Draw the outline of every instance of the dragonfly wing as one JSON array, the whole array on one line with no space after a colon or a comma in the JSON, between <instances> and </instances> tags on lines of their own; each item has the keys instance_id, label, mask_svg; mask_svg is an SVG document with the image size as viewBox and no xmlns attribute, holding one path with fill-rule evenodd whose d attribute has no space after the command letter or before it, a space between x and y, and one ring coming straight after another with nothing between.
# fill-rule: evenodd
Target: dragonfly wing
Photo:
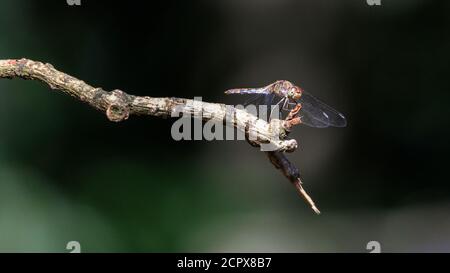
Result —
<instances>
[{"instance_id":1,"label":"dragonfly wing","mask_svg":"<svg viewBox=\"0 0 450 273\"><path fill-rule=\"evenodd\" d=\"M275 95L271 93L267 94L260 94L254 95L245 102L243 105L249 109L253 109L247 107L253 107L257 112L253 114L257 114L259 118L266 120L270 120L270 117L278 117L279 115L274 114L279 113L280 107L276 104L281 100Z\"/></svg>"},{"instance_id":2,"label":"dragonfly wing","mask_svg":"<svg viewBox=\"0 0 450 273\"><path fill-rule=\"evenodd\" d=\"M241 94L251 96L245 101L244 106L246 107L251 106L255 106L254 110L259 117L268 120L272 118L281 118L280 111L282 108L279 102L283 99L272 92L272 88L273 84L272 84L262 88L246 88L232 89L225 91L225 94ZM264 108L261 106L267 106Z\"/></svg>"},{"instance_id":3,"label":"dragonfly wing","mask_svg":"<svg viewBox=\"0 0 450 273\"><path fill-rule=\"evenodd\" d=\"M303 91L301 98L299 100L302 106L301 111L301 120L303 124L313 127L323 128L331 126L338 127L346 127L346 120L344 116L340 113L324 103L314 97L308 93Z\"/></svg>"},{"instance_id":4,"label":"dragonfly wing","mask_svg":"<svg viewBox=\"0 0 450 273\"><path fill-rule=\"evenodd\" d=\"M258 94L256 95L249 96L251 97L247 99L247 101L246 99L243 105L245 106L250 105L256 103L261 100L263 99L263 95Z\"/></svg>"},{"instance_id":5,"label":"dragonfly wing","mask_svg":"<svg viewBox=\"0 0 450 273\"><path fill-rule=\"evenodd\" d=\"M312 118L310 114L306 113L307 112L303 110L301 116L300 114L301 120L301 124L303 124L312 127L320 128L324 128L329 127L329 123L325 122Z\"/></svg>"},{"instance_id":6,"label":"dragonfly wing","mask_svg":"<svg viewBox=\"0 0 450 273\"><path fill-rule=\"evenodd\" d=\"M270 96L271 95L261 94L252 94L254 95L250 95L246 96L249 97L244 103L243 105L246 106L250 105L254 105L259 106L257 105L265 104L266 101L268 96Z\"/></svg>"},{"instance_id":7,"label":"dragonfly wing","mask_svg":"<svg viewBox=\"0 0 450 273\"><path fill-rule=\"evenodd\" d=\"M282 98L279 97L272 93L264 94L263 92L258 94L244 94L244 97L248 97L243 104L244 107L253 114L258 116L260 118L265 120L269 120L273 118L281 118L280 112L281 106L279 103ZM235 92L230 94L236 94ZM240 94L242 93L237 93Z\"/></svg>"}]
</instances>

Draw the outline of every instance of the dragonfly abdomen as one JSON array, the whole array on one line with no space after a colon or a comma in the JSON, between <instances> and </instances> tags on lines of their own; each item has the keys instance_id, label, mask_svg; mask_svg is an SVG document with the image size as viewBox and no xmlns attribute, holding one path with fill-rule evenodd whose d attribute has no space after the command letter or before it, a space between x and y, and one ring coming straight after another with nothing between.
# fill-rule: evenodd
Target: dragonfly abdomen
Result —
<instances>
[{"instance_id":1,"label":"dragonfly abdomen","mask_svg":"<svg viewBox=\"0 0 450 273\"><path fill-rule=\"evenodd\" d=\"M262 88L241 88L239 89L232 89L225 91L225 94L268 94L270 93L269 90L266 90Z\"/></svg>"}]
</instances>

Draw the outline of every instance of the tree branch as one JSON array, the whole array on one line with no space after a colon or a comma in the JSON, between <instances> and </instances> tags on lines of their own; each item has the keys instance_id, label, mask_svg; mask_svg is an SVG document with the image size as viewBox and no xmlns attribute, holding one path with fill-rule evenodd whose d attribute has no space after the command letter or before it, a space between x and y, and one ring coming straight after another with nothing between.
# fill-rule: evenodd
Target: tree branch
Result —
<instances>
[{"instance_id":1,"label":"tree branch","mask_svg":"<svg viewBox=\"0 0 450 273\"><path fill-rule=\"evenodd\" d=\"M316 214L320 214L320 212L312 199L306 192L301 185L303 184L301 180L300 173L297 167L288 160L284 153L279 152L275 151L265 152L272 164L283 173L283 174L295 187L297 192L311 207Z\"/></svg>"},{"instance_id":2,"label":"tree branch","mask_svg":"<svg viewBox=\"0 0 450 273\"><path fill-rule=\"evenodd\" d=\"M134 96L117 89L112 91L106 91L101 88L93 87L83 81L57 70L50 64L24 59L11 59L7 60L0 60L0 78L17 78L37 80L48 84L51 89L59 90L105 113L109 120L115 122L126 120L131 115L144 115L165 117L173 116L178 113L195 117L200 116L206 121L222 122L232 116L232 126L245 133L250 143L254 146L268 145L276 152L267 152L273 165L280 169L287 178L296 185L292 177L296 177L295 168L287 159L282 152L293 152L297 147L296 139L285 139L294 124L286 121L274 119L269 123L243 110L217 103L211 103L171 97L157 98L145 96ZM309 196L305 192L302 196L311 203ZM315 208L313 202L311 207Z\"/></svg>"}]
</instances>

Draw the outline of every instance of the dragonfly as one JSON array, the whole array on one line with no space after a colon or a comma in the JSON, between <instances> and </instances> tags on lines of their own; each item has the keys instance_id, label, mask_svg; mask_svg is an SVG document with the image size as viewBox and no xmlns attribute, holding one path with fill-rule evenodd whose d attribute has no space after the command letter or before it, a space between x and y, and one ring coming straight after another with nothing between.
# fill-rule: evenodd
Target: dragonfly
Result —
<instances>
[{"instance_id":1,"label":"dragonfly","mask_svg":"<svg viewBox=\"0 0 450 273\"><path fill-rule=\"evenodd\" d=\"M272 110L276 109L289 112L289 114L286 119L300 118L299 123L312 127L320 128L331 127L345 127L347 123L344 115L316 98L301 88L286 80L279 80L264 87L256 88L242 88L232 89L225 91L225 94L242 94L253 95L255 96L246 103L249 103L255 101L263 97L265 100L264 104L275 106ZM272 111L270 115L272 117Z\"/></svg>"}]
</instances>

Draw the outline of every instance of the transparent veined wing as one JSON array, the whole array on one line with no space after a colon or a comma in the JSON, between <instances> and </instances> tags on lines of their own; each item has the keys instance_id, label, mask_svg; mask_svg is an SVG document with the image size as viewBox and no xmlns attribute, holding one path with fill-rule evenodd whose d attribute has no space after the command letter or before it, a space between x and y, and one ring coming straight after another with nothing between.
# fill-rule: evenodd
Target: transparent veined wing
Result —
<instances>
[{"instance_id":1,"label":"transparent veined wing","mask_svg":"<svg viewBox=\"0 0 450 273\"><path fill-rule=\"evenodd\" d=\"M257 94L252 96L243 104L246 109L260 118L264 120L270 120L273 118L281 119L280 110L282 106L280 102L283 98L281 98L272 93L267 94Z\"/></svg>"},{"instance_id":2,"label":"transparent veined wing","mask_svg":"<svg viewBox=\"0 0 450 273\"><path fill-rule=\"evenodd\" d=\"M317 99L313 96L306 92L304 90L299 100L302 107L300 113L302 124L304 124L313 127L323 128L331 126L336 127L345 127L347 123L345 118L342 114L335 110L331 107Z\"/></svg>"},{"instance_id":3,"label":"transparent veined wing","mask_svg":"<svg viewBox=\"0 0 450 273\"><path fill-rule=\"evenodd\" d=\"M261 118L265 120L269 120L272 118L280 118L280 110L282 106L280 102L283 98L276 95L270 90L270 85L262 88L246 88L232 89L225 91L225 94L239 94L243 95L246 99L243 105L249 111Z\"/></svg>"},{"instance_id":4,"label":"transparent veined wing","mask_svg":"<svg viewBox=\"0 0 450 273\"><path fill-rule=\"evenodd\" d=\"M271 105L275 102L276 103L275 99L275 95L271 93L267 93L269 94L258 94L250 95L248 99L244 102L243 106L253 105L257 106L262 105Z\"/></svg>"}]
</instances>

